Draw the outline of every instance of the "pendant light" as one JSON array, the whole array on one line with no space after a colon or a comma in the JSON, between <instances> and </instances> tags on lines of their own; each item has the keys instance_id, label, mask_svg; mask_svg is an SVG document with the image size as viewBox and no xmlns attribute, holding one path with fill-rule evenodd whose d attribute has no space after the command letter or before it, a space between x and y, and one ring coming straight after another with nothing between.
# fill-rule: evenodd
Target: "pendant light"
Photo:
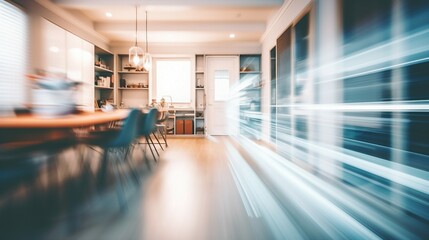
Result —
<instances>
[{"instance_id":1,"label":"pendant light","mask_svg":"<svg viewBox=\"0 0 429 240\"><path fill-rule=\"evenodd\" d=\"M138 7L136 5L136 12L135 31L135 45L129 49L129 64L137 68L142 66L143 64L143 57L144 53L142 49L137 45L137 9Z\"/></svg>"},{"instance_id":2,"label":"pendant light","mask_svg":"<svg viewBox=\"0 0 429 240\"><path fill-rule=\"evenodd\" d=\"M148 46L148 40L147 35L148 31L147 24L148 26L147 15L147 11L145 11L146 18L145 22L146 26L145 33L146 31L146 47L145 52L143 56L143 66L146 71L150 71L152 66L152 58L150 54L149 55Z\"/></svg>"}]
</instances>

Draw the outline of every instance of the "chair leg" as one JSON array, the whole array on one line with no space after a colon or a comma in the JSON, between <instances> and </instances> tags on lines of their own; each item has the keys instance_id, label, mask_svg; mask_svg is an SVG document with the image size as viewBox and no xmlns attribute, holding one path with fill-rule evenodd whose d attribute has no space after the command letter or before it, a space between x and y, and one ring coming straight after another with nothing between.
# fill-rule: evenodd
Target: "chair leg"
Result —
<instances>
[{"instance_id":1,"label":"chair leg","mask_svg":"<svg viewBox=\"0 0 429 240\"><path fill-rule=\"evenodd\" d=\"M164 148L163 148L161 143L160 142L158 138L154 132L152 132L153 135L157 141L162 150L164 151Z\"/></svg>"},{"instance_id":2,"label":"chair leg","mask_svg":"<svg viewBox=\"0 0 429 240\"><path fill-rule=\"evenodd\" d=\"M119 170L118 161L116 160L112 160L111 163L112 167L114 171L116 181L115 186L116 184L116 191L119 203L120 209L123 210L127 207L125 199L125 192L123 188L122 181L120 177Z\"/></svg>"},{"instance_id":3,"label":"chair leg","mask_svg":"<svg viewBox=\"0 0 429 240\"><path fill-rule=\"evenodd\" d=\"M109 149L103 149L102 156L97 175L97 184L100 189L104 188L106 183L105 184L106 179L108 162L107 163Z\"/></svg>"},{"instance_id":4,"label":"chair leg","mask_svg":"<svg viewBox=\"0 0 429 240\"><path fill-rule=\"evenodd\" d=\"M166 147L168 147L166 132L165 128L163 127L161 128L159 128L159 133L160 131L161 136L163 139ZM161 130L162 128L162 132Z\"/></svg>"},{"instance_id":5,"label":"chair leg","mask_svg":"<svg viewBox=\"0 0 429 240\"><path fill-rule=\"evenodd\" d=\"M140 182L140 177L135 166L135 165L132 160L132 157L130 157L131 147L131 146L127 148L126 151L124 159L128 164L136 182L138 185L142 182Z\"/></svg>"},{"instance_id":6,"label":"chair leg","mask_svg":"<svg viewBox=\"0 0 429 240\"><path fill-rule=\"evenodd\" d=\"M148 138L150 141L158 157L159 156L160 156L158 151L155 146L155 145L151 137L150 138L150 134L149 133Z\"/></svg>"},{"instance_id":7,"label":"chair leg","mask_svg":"<svg viewBox=\"0 0 429 240\"><path fill-rule=\"evenodd\" d=\"M149 170L151 170L151 167L148 159L146 155L146 145L148 144L144 144L144 147L142 148L143 156L145 162ZM140 146L142 143L139 143Z\"/></svg>"},{"instance_id":8,"label":"chair leg","mask_svg":"<svg viewBox=\"0 0 429 240\"><path fill-rule=\"evenodd\" d=\"M149 141L150 137L146 136L145 139L146 137L146 141L149 148L156 163L156 161L157 161L154 153L151 146L150 145Z\"/></svg>"}]
</instances>

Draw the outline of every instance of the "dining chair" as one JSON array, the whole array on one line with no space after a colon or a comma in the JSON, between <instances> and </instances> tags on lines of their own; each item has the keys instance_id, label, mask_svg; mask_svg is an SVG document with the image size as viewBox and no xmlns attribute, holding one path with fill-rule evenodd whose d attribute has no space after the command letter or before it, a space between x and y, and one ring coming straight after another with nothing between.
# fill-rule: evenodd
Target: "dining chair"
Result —
<instances>
[{"instance_id":1,"label":"dining chair","mask_svg":"<svg viewBox=\"0 0 429 240\"><path fill-rule=\"evenodd\" d=\"M155 123L156 128L156 132L160 134L160 135L164 141L165 147L168 147L167 138L167 128L166 121L168 120L169 116L169 112L167 111L163 111L161 115L161 118L157 120L156 125Z\"/></svg>"},{"instance_id":2,"label":"dining chair","mask_svg":"<svg viewBox=\"0 0 429 240\"><path fill-rule=\"evenodd\" d=\"M136 168L130 156L133 144L137 139L139 131L139 126L142 116L140 109L132 109L127 117L124 121L120 129L112 130L106 130L107 134L96 134L91 137L82 140L82 143L91 146L99 146L103 151L99 174L99 181L104 181L108 165L110 164L114 172L116 189L117 195L121 209L126 208L124 185L121 179L120 168L124 169L124 163L127 163L132 174L137 184L140 184L140 178Z\"/></svg>"},{"instance_id":3,"label":"dining chair","mask_svg":"<svg viewBox=\"0 0 429 240\"><path fill-rule=\"evenodd\" d=\"M156 108L152 108L147 112L149 113L144 114L142 118L141 119L139 133L140 137L144 138L145 142L139 142L139 144L144 144L149 147L150 150L152 155L155 162L157 161L154 151L156 152L159 157L159 154L152 139L150 135L152 134L154 129L158 114L158 110ZM150 167L149 163L146 157L145 159L147 164L150 169ZM144 156L145 158L145 151L143 151Z\"/></svg>"}]
</instances>

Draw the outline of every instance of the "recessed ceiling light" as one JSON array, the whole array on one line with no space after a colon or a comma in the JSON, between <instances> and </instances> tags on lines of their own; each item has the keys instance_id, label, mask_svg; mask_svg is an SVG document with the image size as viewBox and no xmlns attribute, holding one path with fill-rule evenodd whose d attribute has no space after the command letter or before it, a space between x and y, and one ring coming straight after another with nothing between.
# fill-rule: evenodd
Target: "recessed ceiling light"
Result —
<instances>
[{"instance_id":1,"label":"recessed ceiling light","mask_svg":"<svg viewBox=\"0 0 429 240\"><path fill-rule=\"evenodd\" d=\"M54 53L58 53L59 52L59 48L55 46L51 46L49 49L49 51L50 51Z\"/></svg>"},{"instance_id":2,"label":"recessed ceiling light","mask_svg":"<svg viewBox=\"0 0 429 240\"><path fill-rule=\"evenodd\" d=\"M230 33L232 34L229 34L229 38L235 38L235 34L234 33Z\"/></svg>"},{"instance_id":3,"label":"recessed ceiling light","mask_svg":"<svg viewBox=\"0 0 429 240\"><path fill-rule=\"evenodd\" d=\"M107 12L105 13L106 17L112 17L112 13L111 12Z\"/></svg>"}]
</instances>

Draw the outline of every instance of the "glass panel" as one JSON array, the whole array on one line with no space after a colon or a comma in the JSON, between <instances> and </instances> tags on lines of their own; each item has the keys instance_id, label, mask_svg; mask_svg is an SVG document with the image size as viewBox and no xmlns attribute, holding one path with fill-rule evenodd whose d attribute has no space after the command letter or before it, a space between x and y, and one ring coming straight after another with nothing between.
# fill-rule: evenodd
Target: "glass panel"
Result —
<instances>
[{"instance_id":1,"label":"glass panel","mask_svg":"<svg viewBox=\"0 0 429 240\"><path fill-rule=\"evenodd\" d=\"M227 70L216 70L214 76L214 83L215 89L214 100L217 101L223 101L227 100L229 93L229 71Z\"/></svg>"},{"instance_id":2,"label":"glass panel","mask_svg":"<svg viewBox=\"0 0 429 240\"><path fill-rule=\"evenodd\" d=\"M276 93L277 99L276 105L277 107L277 124L276 128L277 144L280 154L285 155L290 154L290 148L291 122L290 107L287 106L291 103L291 79L292 67L291 63L292 59L291 42L292 42L291 35L291 27L289 27L277 40L277 95Z\"/></svg>"},{"instance_id":3,"label":"glass panel","mask_svg":"<svg viewBox=\"0 0 429 240\"><path fill-rule=\"evenodd\" d=\"M389 69L385 70L376 64L372 64L366 67L363 63L377 60L378 56L369 54L376 48L385 44L391 37L391 0L367 1L362 6L362 1L354 0L343 1L343 26L344 58L353 60L344 65L355 67L344 70L343 85L343 102L353 104L388 102L392 99L391 88L392 71ZM375 157L390 161L392 143L391 132L392 116L390 112L378 112L361 110L360 112L344 112L343 139L343 149L351 155L365 154L361 161ZM390 181L351 165L344 162L343 167L343 181L358 187L364 188L388 198L390 191L384 191L392 185ZM389 47L384 50L390 51Z\"/></svg>"},{"instance_id":4,"label":"glass panel","mask_svg":"<svg viewBox=\"0 0 429 240\"><path fill-rule=\"evenodd\" d=\"M276 98L277 85L276 72L276 47L275 47L271 49L270 54L270 59L271 69L270 73L271 77L271 140L275 142L276 136L276 129L277 119Z\"/></svg>"},{"instance_id":5,"label":"glass panel","mask_svg":"<svg viewBox=\"0 0 429 240\"><path fill-rule=\"evenodd\" d=\"M296 25L294 28L295 32L295 87L294 85L295 93L295 102L300 103L303 101L304 94L306 90L308 78L308 46L309 40L308 42L309 32L309 14L306 14Z\"/></svg>"}]
</instances>

